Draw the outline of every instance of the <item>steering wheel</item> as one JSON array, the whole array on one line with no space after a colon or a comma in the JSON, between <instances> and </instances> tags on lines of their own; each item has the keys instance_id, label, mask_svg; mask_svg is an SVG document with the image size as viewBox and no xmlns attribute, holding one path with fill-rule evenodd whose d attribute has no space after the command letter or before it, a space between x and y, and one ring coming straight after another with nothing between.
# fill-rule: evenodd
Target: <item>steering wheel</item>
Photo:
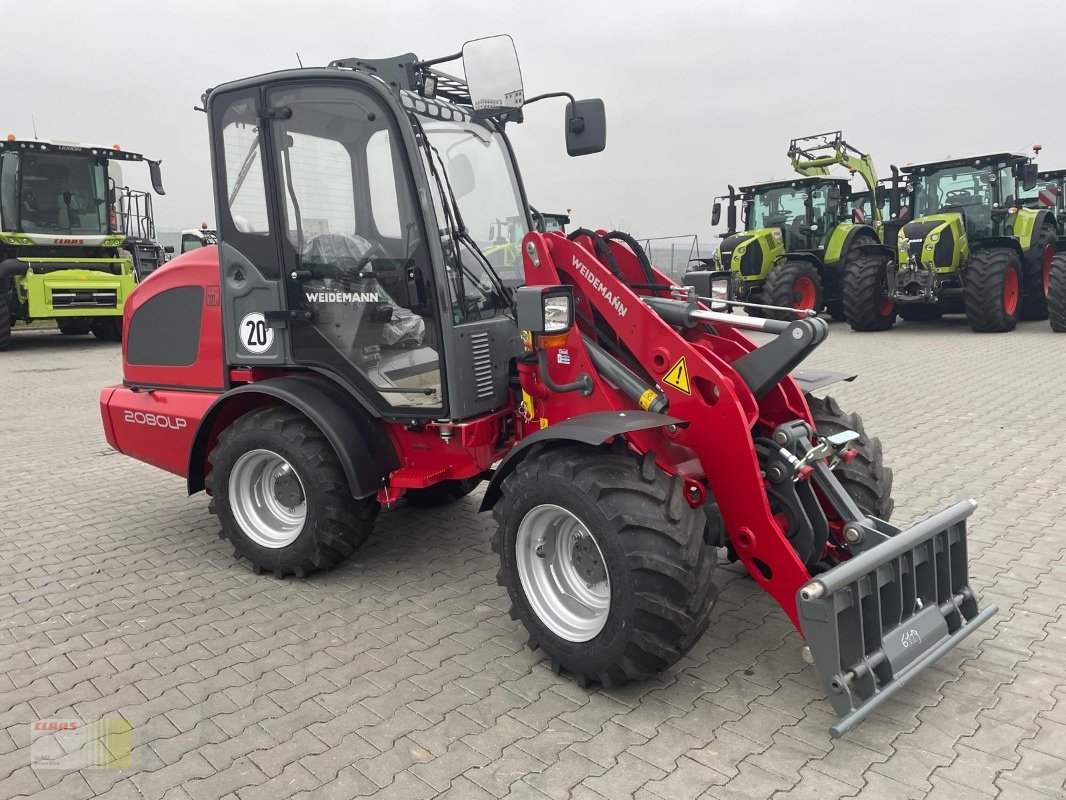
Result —
<instances>
[{"instance_id":1,"label":"steering wheel","mask_svg":"<svg viewBox=\"0 0 1066 800\"><path fill-rule=\"evenodd\" d=\"M342 266L339 262L334 268L335 276L342 281L352 281L362 278L362 272L371 261L376 258L387 259L388 255L378 242L371 242L370 248L360 257L356 259L343 258L343 262L352 261L352 266Z\"/></svg>"},{"instance_id":2,"label":"steering wheel","mask_svg":"<svg viewBox=\"0 0 1066 800\"><path fill-rule=\"evenodd\" d=\"M957 202L953 203L950 201L968 200L972 200L974 196L969 190L949 190L945 197L946 205L961 204Z\"/></svg>"}]
</instances>

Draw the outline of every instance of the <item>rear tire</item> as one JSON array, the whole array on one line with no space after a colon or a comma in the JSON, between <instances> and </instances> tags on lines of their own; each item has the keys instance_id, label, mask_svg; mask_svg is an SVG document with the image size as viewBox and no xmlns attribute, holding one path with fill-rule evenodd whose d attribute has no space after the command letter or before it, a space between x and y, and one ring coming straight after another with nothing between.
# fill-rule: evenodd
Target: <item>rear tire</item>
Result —
<instances>
[{"instance_id":1,"label":"rear tire","mask_svg":"<svg viewBox=\"0 0 1066 800\"><path fill-rule=\"evenodd\" d=\"M967 318L972 330L976 332L1006 332L1014 329L1017 323L1022 291L1022 273L1016 253L1009 248L987 248L971 254L964 276L964 296Z\"/></svg>"},{"instance_id":2,"label":"rear tire","mask_svg":"<svg viewBox=\"0 0 1066 800\"><path fill-rule=\"evenodd\" d=\"M4 350L10 345L11 339L11 332L12 322L9 303L8 290L0 285L0 350Z\"/></svg>"},{"instance_id":3,"label":"rear tire","mask_svg":"<svg viewBox=\"0 0 1066 800\"><path fill-rule=\"evenodd\" d=\"M659 470L651 456L641 458L626 450L569 445L529 454L503 482L501 497L492 512L499 526L492 539L492 550L500 555L501 566L497 579L511 597L511 618L520 619L530 635L530 647L542 646L557 671L564 668L575 674L581 686L596 681L607 687L647 677L676 663L705 632L717 593L712 580L718 550L705 541L706 518L703 508L692 508L683 497L684 482ZM577 549L586 531L594 541L601 561L588 588L609 599L608 610L579 603L559 588L569 568L557 550L556 531L566 536L568 528L544 526L530 530L530 525L541 519L547 508L561 509L580 523L569 564L588 576L587 563ZM558 631L565 622L544 597L553 593L581 619L582 607L605 615L597 632L594 623L569 636ZM530 543L536 544L536 554L530 557Z\"/></svg>"},{"instance_id":4,"label":"rear tire","mask_svg":"<svg viewBox=\"0 0 1066 800\"><path fill-rule=\"evenodd\" d=\"M459 500L471 493L484 479L479 475L471 478L460 480L446 480L422 489L408 489L404 495L409 504L420 507L440 507Z\"/></svg>"},{"instance_id":5,"label":"rear tire","mask_svg":"<svg viewBox=\"0 0 1066 800\"><path fill-rule=\"evenodd\" d=\"M1048 299L1050 322L1052 330L1058 332L1066 332L1066 252L1056 254L1051 263L1048 278Z\"/></svg>"},{"instance_id":6,"label":"rear tire","mask_svg":"<svg viewBox=\"0 0 1066 800\"><path fill-rule=\"evenodd\" d=\"M861 417L857 414L844 412L833 397L821 398L807 393L806 399L814 419L816 431L821 435L832 435L845 430L853 430L861 435L854 446L858 453L850 462L838 465L834 474L854 501L864 512L888 522L894 508L894 502L892 498L893 474L892 469L884 467L882 446L878 438L867 436Z\"/></svg>"},{"instance_id":7,"label":"rear tire","mask_svg":"<svg viewBox=\"0 0 1066 800\"><path fill-rule=\"evenodd\" d=\"M376 498L354 499L335 452L320 430L301 414L289 408L273 406L241 416L220 434L218 442L208 457L210 469L205 486L213 496L209 510L218 516L221 526L219 536L233 543L236 555L249 559L256 574L266 570L280 578L290 574L302 577L319 570L327 570L349 555L370 536L379 508ZM257 473L256 458L262 466Z\"/></svg>"},{"instance_id":8,"label":"rear tire","mask_svg":"<svg viewBox=\"0 0 1066 800\"><path fill-rule=\"evenodd\" d=\"M65 336L84 335L90 333L90 324L88 320L80 318L56 318L57 326L61 334Z\"/></svg>"},{"instance_id":9,"label":"rear tire","mask_svg":"<svg viewBox=\"0 0 1066 800\"><path fill-rule=\"evenodd\" d=\"M1042 226L1029 258L1025 261L1023 279L1023 299L1020 306L1019 315L1020 320L1048 320L1049 312L1047 290L1047 278L1054 255L1054 243L1057 237L1054 225L1046 224Z\"/></svg>"},{"instance_id":10,"label":"rear tire","mask_svg":"<svg viewBox=\"0 0 1066 800\"><path fill-rule=\"evenodd\" d=\"M853 252L848 255L845 265L842 291L845 316L851 328L856 331L869 332L888 330L896 322L897 306L888 294L886 268L890 258L882 254Z\"/></svg>"},{"instance_id":11,"label":"rear tire","mask_svg":"<svg viewBox=\"0 0 1066 800\"><path fill-rule=\"evenodd\" d=\"M103 341L122 342L122 320L118 317L102 317L93 319L90 323L90 329L93 335L99 340Z\"/></svg>"},{"instance_id":12,"label":"rear tire","mask_svg":"<svg viewBox=\"0 0 1066 800\"><path fill-rule=\"evenodd\" d=\"M772 268L763 286L764 302L769 305L800 309L806 308L819 312L823 309L823 294L821 278L816 267L811 262L794 260L784 262ZM767 317L788 321L796 320L798 316L787 312L771 311L764 312Z\"/></svg>"},{"instance_id":13,"label":"rear tire","mask_svg":"<svg viewBox=\"0 0 1066 800\"><path fill-rule=\"evenodd\" d=\"M943 311L939 304L898 304L897 309L899 316L904 320L910 322L916 322L935 321L941 319Z\"/></svg>"}]
</instances>

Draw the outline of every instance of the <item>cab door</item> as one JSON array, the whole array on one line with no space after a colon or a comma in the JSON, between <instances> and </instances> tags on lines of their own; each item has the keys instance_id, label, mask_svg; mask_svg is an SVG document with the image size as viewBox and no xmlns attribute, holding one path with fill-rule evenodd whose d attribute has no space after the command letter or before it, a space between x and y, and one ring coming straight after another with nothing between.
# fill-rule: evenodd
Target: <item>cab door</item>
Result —
<instances>
[{"instance_id":1,"label":"cab door","mask_svg":"<svg viewBox=\"0 0 1066 800\"><path fill-rule=\"evenodd\" d=\"M219 180L220 234L234 363L295 364L333 375L383 416L441 418L446 409L438 303L422 216L395 110L376 93L349 77L324 76L262 86L247 98L233 97L232 108L254 100L255 121L247 123L240 146L227 139L227 111L222 106L212 114L221 124L216 145L224 152L225 188Z\"/></svg>"}]
</instances>

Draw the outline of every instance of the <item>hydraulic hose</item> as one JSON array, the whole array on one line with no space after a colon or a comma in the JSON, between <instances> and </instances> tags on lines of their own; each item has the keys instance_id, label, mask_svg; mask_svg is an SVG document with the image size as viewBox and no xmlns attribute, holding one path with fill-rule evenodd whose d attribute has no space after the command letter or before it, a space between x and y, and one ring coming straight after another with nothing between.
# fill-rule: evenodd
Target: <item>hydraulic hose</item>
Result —
<instances>
[{"instance_id":1,"label":"hydraulic hose","mask_svg":"<svg viewBox=\"0 0 1066 800\"><path fill-rule=\"evenodd\" d=\"M553 392L560 393L566 393L576 391L581 391L583 395L587 396L593 392L593 381L587 373L581 373L576 381L564 384L556 383L551 377L548 366L547 351L543 348L538 348L538 365L541 379L546 387Z\"/></svg>"},{"instance_id":2,"label":"hydraulic hose","mask_svg":"<svg viewBox=\"0 0 1066 800\"><path fill-rule=\"evenodd\" d=\"M607 240L615 240L620 241L627 245L637 258L646 280L649 284L653 284L657 283L652 266L645 250L631 235L625 232L616 230L609 233L604 237Z\"/></svg>"},{"instance_id":3,"label":"hydraulic hose","mask_svg":"<svg viewBox=\"0 0 1066 800\"><path fill-rule=\"evenodd\" d=\"M572 241L581 236L586 236L592 241L595 253L600 260L604 262L610 271L621 280L625 283L625 278L605 239L594 231L583 228L579 228L568 234L567 238Z\"/></svg>"},{"instance_id":4,"label":"hydraulic hose","mask_svg":"<svg viewBox=\"0 0 1066 800\"><path fill-rule=\"evenodd\" d=\"M25 274L30 265L16 258L10 258L0 262L0 283L8 278Z\"/></svg>"}]
</instances>

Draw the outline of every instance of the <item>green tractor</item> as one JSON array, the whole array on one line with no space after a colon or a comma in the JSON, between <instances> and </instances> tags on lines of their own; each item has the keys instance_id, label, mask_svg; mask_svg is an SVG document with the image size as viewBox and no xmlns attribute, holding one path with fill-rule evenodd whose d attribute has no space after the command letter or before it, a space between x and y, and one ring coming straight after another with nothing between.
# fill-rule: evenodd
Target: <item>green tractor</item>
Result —
<instances>
[{"instance_id":1,"label":"green tractor","mask_svg":"<svg viewBox=\"0 0 1066 800\"><path fill-rule=\"evenodd\" d=\"M1045 207L1055 209L1060 236L1066 232L1066 169L1040 171L1036 186L1032 190L1021 193L1021 199L1024 203L1038 208ZM1066 242L1057 242L1056 253L1049 264L1045 278L1050 320L1052 329L1057 332L1066 332Z\"/></svg>"},{"instance_id":2,"label":"green tractor","mask_svg":"<svg viewBox=\"0 0 1066 800\"><path fill-rule=\"evenodd\" d=\"M12 135L0 143L0 350L9 346L13 322L55 319L61 333L67 335L92 333L101 340L121 340L124 301L137 283L136 255L127 250L130 224L139 213L130 208L130 194L114 177L120 174L115 161L148 161L154 191L163 195L159 163L122 149L18 138Z\"/></svg>"},{"instance_id":3,"label":"green tractor","mask_svg":"<svg viewBox=\"0 0 1066 800\"><path fill-rule=\"evenodd\" d=\"M859 246L881 242L883 224L878 182L871 157L850 146L838 131L791 140L788 153L793 167L800 177L729 189L729 194L715 199L712 211L712 225L719 225L723 200L728 201L727 232L714 256L714 269L732 272L734 297L748 304L748 313L786 318L792 316L779 308L827 310L834 319L844 320L841 285L846 266ZM858 174L875 200L869 218L855 212L851 203L852 191L850 177L829 176L830 166L845 166L851 174ZM737 203L742 203L744 229L737 230Z\"/></svg>"},{"instance_id":4,"label":"green tractor","mask_svg":"<svg viewBox=\"0 0 1066 800\"><path fill-rule=\"evenodd\" d=\"M890 329L898 316L908 321L936 320L944 313L965 313L974 332L999 332L1013 330L1018 319L1047 319L1047 279L1058 236L1058 226L1053 209L1022 206L1019 195L1036 187L1037 165L1024 155L1002 153L904 166L904 206L900 215L904 222L894 240L860 249L844 276L844 305L848 323L858 332Z\"/></svg>"}]
</instances>

